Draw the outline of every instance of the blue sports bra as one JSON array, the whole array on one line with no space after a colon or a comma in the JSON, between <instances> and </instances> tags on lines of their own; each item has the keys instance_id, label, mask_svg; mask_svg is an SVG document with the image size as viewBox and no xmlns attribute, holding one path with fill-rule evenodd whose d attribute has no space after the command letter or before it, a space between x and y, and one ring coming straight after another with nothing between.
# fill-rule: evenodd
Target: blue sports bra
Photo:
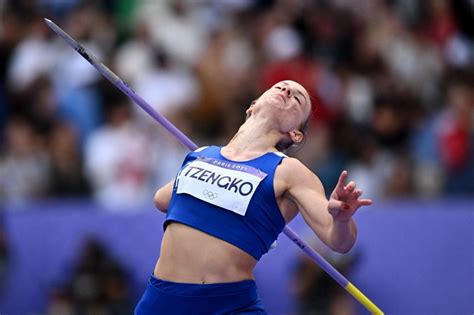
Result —
<instances>
[{"instance_id":1,"label":"blue sports bra","mask_svg":"<svg viewBox=\"0 0 474 315\"><path fill-rule=\"evenodd\" d=\"M273 186L275 170L285 156L278 152L270 152L249 161L238 162L227 159L220 153L221 147L211 146L199 149L187 155L175 180L172 196L167 212L164 228L172 221L179 222L197 229L216 237L236 246L251 255L257 260L268 251L285 226L285 221L278 206Z\"/></svg>"}]
</instances>

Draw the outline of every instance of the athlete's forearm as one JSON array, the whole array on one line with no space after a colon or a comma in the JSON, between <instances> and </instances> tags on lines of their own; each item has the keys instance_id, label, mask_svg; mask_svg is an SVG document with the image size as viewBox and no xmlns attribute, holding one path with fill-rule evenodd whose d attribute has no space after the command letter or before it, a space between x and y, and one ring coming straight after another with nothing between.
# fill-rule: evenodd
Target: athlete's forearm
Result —
<instances>
[{"instance_id":1,"label":"athlete's forearm","mask_svg":"<svg viewBox=\"0 0 474 315\"><path fill-rule=\"evenodd\" d=\"M354 220L344 221L333 219L331 225L329 229L329 244L330 248L337 252L343 253L347 253L351 249L355 243L357 236L357 227Z\"/></svg>"}]
</instances>

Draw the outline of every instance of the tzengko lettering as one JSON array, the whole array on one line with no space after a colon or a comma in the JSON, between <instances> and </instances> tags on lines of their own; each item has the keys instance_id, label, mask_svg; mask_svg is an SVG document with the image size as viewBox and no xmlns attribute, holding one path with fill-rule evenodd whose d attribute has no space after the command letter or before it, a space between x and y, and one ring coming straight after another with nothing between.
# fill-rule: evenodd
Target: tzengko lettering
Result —
<instances>
[{"instance_id":1,"label":"tzengko lettering","mask_svg":"<svg viewBox=\"0 0 474 315\"><path fill-rule=\"evenodd\" d=\"M207 203L214 205L222 209L230 211L242 216L246 213L248 206L260 183L268 175L261 171L252 167L229 162L207 157L201 157L188 163L182 168L177 177L175 186L177 194L188 194Z\"/></svg>"},{"instance_id":2,"label":"tzengko lettering","mask_svg":"<svg viewBox=\"0 0 474 315\"><path fill-rule=\"evenodd\" d=\"M207 170L203 168L195 166L189 165L186 171L181 173L183 176L191 178L217 186L220 188L225 189L234 193L237 193L243 196L246 196L252 193L254 189L254 186L251 182L245 181L236 177L224 176L213 171Z\"/></svg>"}]
</instances>

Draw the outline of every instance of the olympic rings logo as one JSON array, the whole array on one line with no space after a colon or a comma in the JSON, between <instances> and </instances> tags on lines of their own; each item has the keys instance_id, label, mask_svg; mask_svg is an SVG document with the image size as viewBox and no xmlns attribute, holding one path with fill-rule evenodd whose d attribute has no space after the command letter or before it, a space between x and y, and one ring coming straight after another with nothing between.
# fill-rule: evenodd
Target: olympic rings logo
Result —
<instances>
[{"instance_id":1,"label":"olympic rings logo","mask_svg":"<svg viewBox=\"0 0 474 315\"><path fill-rule=\"evenodd\" d=\"M217 194L211 191L205 190L203 191L203 195L207 197L208 199L213 200L217 198L218 196Z\"/></svg>"}]
</instances>

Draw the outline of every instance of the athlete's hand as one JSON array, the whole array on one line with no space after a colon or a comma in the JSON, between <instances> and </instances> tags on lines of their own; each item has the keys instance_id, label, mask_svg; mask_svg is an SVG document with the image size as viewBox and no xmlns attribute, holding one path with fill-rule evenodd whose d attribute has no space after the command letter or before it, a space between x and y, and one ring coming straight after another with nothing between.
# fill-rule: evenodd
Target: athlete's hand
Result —
<instances>
[{"instance_id":1,"label":"athlete's hand","mask_svg":"<svg viewBox=\"0 0 474 315\"><path fill-rule=\"evenodd\" d=\"M355 190L356 186L355 182L351 181L345 186L345 182L348 176L348 171L343 171L340 176L337 184L330 197L328 205L328 209L329 213L333 216L334 220L341 221L349 221L358 208L362 206L367 206L373 203L371 199L359 199L362 194L362 189L356 189Z\"/></svg>"}]
</instances>

